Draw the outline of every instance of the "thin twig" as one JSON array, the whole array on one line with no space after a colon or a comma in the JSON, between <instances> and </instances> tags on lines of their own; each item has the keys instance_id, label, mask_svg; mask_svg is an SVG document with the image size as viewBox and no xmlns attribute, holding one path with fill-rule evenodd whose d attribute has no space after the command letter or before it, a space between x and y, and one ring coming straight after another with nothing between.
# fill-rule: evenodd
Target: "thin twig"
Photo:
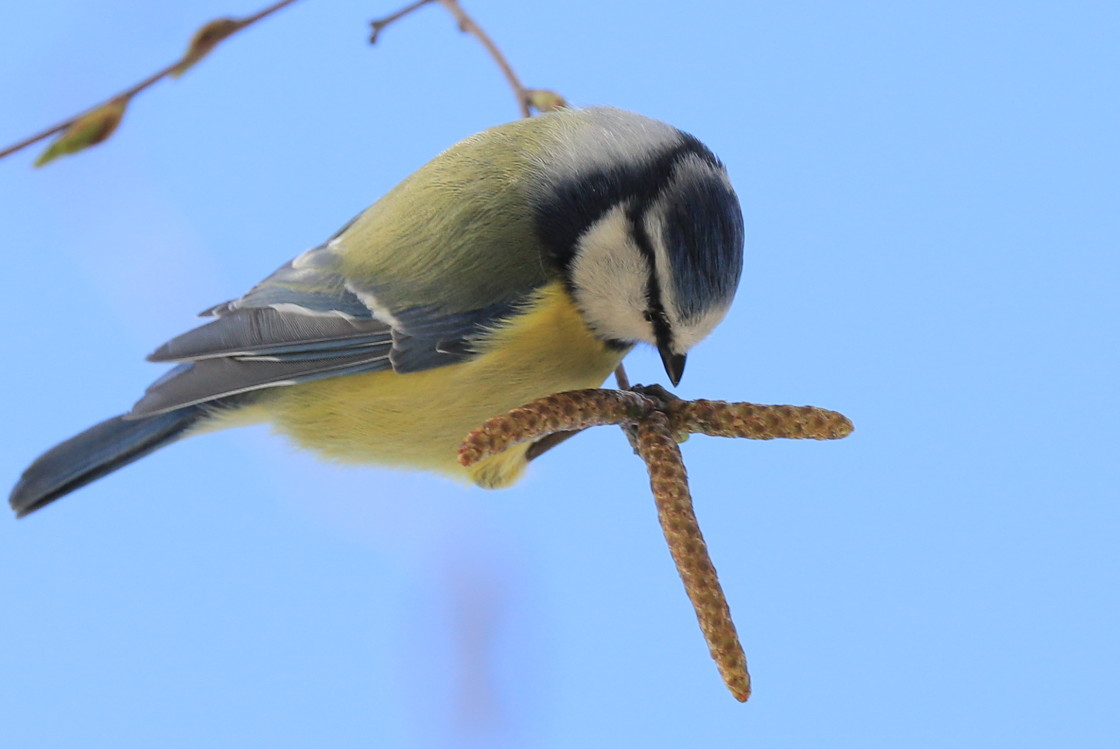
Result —
<instances>
[{"instance_id":1,"label":"thin twig","mask_svg":"<svg viewBox=\"0 0 1120 749\"><path fill-rule=\"evenodd\" d=\"M620 362L614 373L618 389L623 390L629 390L631 386L628 376L623 364Z\"/></svg>"},{"instance_id":2,"label":"thin twig","mask_svg":"<svg viewBox=\"0 0 1120 749\"><path fill-rule=\"evenodd\" d=\"M372 32L369 40L370 44L375 44L378 40L380 34L385 28L422 7L437 1L435 0L417 0L417 1L385 17L369 22L372 28Z\"/></svg>"},{"instance_id":3,"label":"thin twig","mask_svg":"<svg viewBox=\"0 0 1120 749\"><path fill-rule=\"evenodd\" d=\"M179 70L190 56L190 50L183 58L151 75L135 85L72 117L0 151L0 159L48 138L65 130L88 113L118 101L128 101L137 94ZM281 0L250 16L240 19L236 22L237 26L231 33L242 30L252 24L293 3L298 0Z\"/></svg>"},{"instance_id":4,"label":"thin twig","mask_svg":"<svg viewBox=\"0 0 1120 749\"><path fill-rule=\"evenodd\" d=\"M413 3L385 17L371 22L372 30L370 42L375 43L378 39L380 33L388 26L424 6L434 2L443 6L456 20L460 30L473 36L484 46L499 67L513 90L521 116L526 118L532 116L530 101L533 91L525 88L505 56L491 38L481 27L462 7L457 0L418 0Z\"/></svg>"},{"instance_id":5,"label":"thin twig","mask_svg":"<svg viewBox=\"0 0 1120 749\"><path fill-rule=\"evenodd\" d=\"M277 11L282 9L286 6L298 1L296 0L281 0L274 4L263 9L254 14L241 19L242 26L246 26L252 24Z\"/></svg>"},{"instance_id":6,"label":"thin twig","mask_svg":"<svg viewBox=\"0 0 1120 749\"><path fill-rule=\"evenodd\" d=\"M522 117L531 117L528 92L498 47L484 30L462 9L457 0L438 0L456 19L461 30L476 37L487 49L502 71L514 92Z\"/></svg>"}]
</instances>

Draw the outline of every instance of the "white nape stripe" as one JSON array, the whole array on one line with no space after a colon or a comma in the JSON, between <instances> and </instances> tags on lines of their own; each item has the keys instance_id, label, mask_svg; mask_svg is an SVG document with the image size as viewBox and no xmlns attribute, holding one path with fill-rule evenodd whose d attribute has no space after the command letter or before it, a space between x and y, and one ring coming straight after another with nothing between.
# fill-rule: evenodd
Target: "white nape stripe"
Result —
<instances>
[{"instance_id":1,"label":"white nape stripe","mask_svg":"<svg viewBox=\"0 0 1120 749\"><path fill-rule=\"evenodd\" d=\"M644 341L656 345L653 327L644 315L649 303L647 296L649 265L633 239L626 205L619 205L604 214L579 239L569 272L577 304L591 329L602 338L623 341Z\"/></svg>"},{"instance_id":2,"label":"white nape stripe","mask_svg":"<svg viewBox=\"0 0 1120 749\"><path fill-rule=\"evenodd\" d=\"M681 139L680 131L670 125L630 112L609 107L596 107L564 113L569 123L555 129L556 145L548 151L546 175L552 180L559 182L578 180L592 170L646 162L653 156ZM588 130L596 131L594 137L588 137Z\"/></svg>"}]
</instances>

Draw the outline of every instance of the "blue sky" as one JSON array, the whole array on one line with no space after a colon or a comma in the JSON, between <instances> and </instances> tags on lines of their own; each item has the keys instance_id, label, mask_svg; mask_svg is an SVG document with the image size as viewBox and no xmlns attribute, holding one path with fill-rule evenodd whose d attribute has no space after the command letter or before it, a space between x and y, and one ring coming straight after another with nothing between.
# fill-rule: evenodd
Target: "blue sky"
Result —
<instances>
[{"instance_id":1,"label":"blue sky","mask_svg":"<svg viewBox=\"0 0 1120 749\"><path fill-rule=\"evenodd\" d=\"M857 433L840 443L748 442L695 437L684 446L698 512L747 651L756 692L743 706L719 682L658 529L642 468L616 429L586 434L546 456L519 487L500 493L463 488L436 477L321 464L258 427L178 443L24 521L0 521L0 717L6 745L53 747L314 747L855 746L864 747L1115 746L1120 670L1118 623L1118 275L1120 5L1107 2L914 2L506 3L475 0L467 5L503 47L528 84L557 89L578 104L616 104L696 133L726 161L745 208L748 253L738 300L727 321L691 355L681 395L832 407L853 418ZM156 345L194 324L195 312L239 294L291 256L315 244L429 158L460 138L517 115L494 65L434 7L366 46L366 22L396 5L307 0L230 41L184 78L139 97L109 145L34 171L30 152L0 162L0 222L6 282L0 473L10 484L42 449L129 406L161 369L142 360ZM0 5L0 143L11 142L123 88L173 59L203 20L257 10L254 2L50 1ZM664 380L655 352L636 351L627 362L635 381Z\"/></svg>"}]
</instances>

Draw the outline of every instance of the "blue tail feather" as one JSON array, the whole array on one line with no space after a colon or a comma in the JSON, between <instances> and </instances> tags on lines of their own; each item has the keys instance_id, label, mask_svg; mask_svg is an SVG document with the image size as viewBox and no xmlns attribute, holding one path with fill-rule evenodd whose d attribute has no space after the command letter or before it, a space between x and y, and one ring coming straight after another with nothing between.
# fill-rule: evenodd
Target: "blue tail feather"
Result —
<instances>
[{"instance_id":1,"label":"blue tail feather","mask_svg":"<svg viewBox=\"0 0 1120 749\"><path fill-rule=\"evenodd\" d=\"M206 413L200 406L192 406L141 419L129 419L119 416L104 421L52 448L35 460L25 471L10 495L10 504L18 517L22 517L79 488L178 439Z\"/></svg>"}]
</instances>

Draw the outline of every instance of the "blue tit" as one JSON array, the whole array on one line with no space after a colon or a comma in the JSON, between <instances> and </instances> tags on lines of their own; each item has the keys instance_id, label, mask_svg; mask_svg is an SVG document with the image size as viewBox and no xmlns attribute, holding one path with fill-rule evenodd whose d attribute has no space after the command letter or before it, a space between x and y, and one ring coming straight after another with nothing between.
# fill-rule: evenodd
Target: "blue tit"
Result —
<instances>
[{"instance_id":1,"label":"blue tit","mask_svg":"<svg viewBox=\"0 0 1120 749\"><path fill-rule=\"evenodd\" d=\"M456 459L463 437L491 417L555 392L600 386L639 341L657 347L671 383L680 381L687 354L728 312L742 268L743 225L740 206L722 163L697 139L669 125L612 107L560 111L491 128L444 151L343 227L329 241L294 258L243 296L205 311L213 320L162 345L148 359L176 365L152 385L129 412L103 422L47 451L26 470L9 499L19 517L184 436L234 425L269 422L299 445L332 459L435 471L491 488L510 486L522 474L532 454L524 444L465 468Z\"/></svg>"}]
</instances>

